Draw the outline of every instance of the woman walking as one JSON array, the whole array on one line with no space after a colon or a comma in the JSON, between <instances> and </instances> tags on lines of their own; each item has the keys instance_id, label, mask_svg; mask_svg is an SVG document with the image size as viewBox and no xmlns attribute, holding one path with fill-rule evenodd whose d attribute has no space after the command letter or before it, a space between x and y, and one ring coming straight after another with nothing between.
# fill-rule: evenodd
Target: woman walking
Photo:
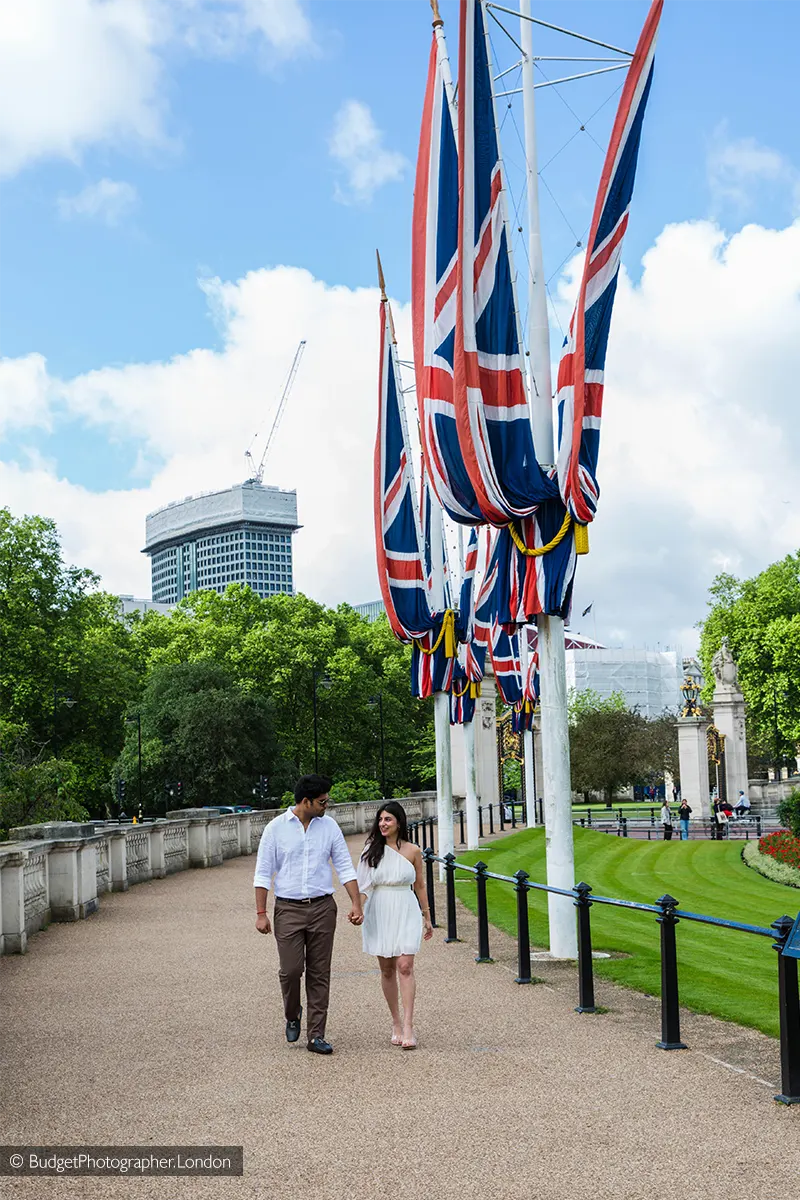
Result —
<instances>
[{"instance_id":1,"label":"woman walking","mask_svg":"<svg viewBox=\"0 0 800 1200\"><path fill-rule=\"evenodd\" d=\"M421 849L408 840L407 817L402 805L395 801L387 801L378 811L357 868L357 880L360 893L366 897L362 935L364 953L377 956L381 971L381 985L392 1019L391 1044L413 1051L417 1045L413 1022L416 987L414 972L414 959L423 938L428 941L433 935L423 876Z\"/></svg>"},{"instance_id":2,"label":"woman walking","mask_svg":"<svg viewBox=\"0 0 800 1200\"><path fill-rule=\"evenodd\" d=\"M663 834L664 840L671 840L673 831L672 816L668 803L665 798L660 815L660 820L663 827Z\"/></svg>"}]
</instances>

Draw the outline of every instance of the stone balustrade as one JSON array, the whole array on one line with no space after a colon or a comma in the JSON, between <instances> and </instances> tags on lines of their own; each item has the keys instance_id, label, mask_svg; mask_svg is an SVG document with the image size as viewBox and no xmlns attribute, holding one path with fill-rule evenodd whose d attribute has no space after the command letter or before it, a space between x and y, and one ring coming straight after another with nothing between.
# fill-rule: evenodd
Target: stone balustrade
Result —
<instances>
[{"instance_id":1,"label":"stone balustrade","mask_svg":"<svg viewBox=\"0 0 800 1200\"><path fill-rule=\"evenodd\" d=\"M264 827L282 811L278 809L223 815L208 810L190 809L167 814L167 818L135 824L77 823L69 822L22 827L11 830L11 840L0 844L0 954L25 953L29 937L53 921L64 922L84 919L96 911L103 893L125 891L131 886L187 869L221 866L227 858L256 853ZM373 821L381 802L333 805L328 810L346 835L366 833ZM411 822L436 815L436 793L428 792L401 799Z\"/></svg>"}]
</instances>

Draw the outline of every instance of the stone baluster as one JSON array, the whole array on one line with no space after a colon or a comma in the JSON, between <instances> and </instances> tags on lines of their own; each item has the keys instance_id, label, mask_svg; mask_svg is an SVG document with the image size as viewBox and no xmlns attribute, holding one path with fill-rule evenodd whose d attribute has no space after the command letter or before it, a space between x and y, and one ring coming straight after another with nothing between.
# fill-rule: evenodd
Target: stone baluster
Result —
<instances>
[{"instance_id":1,"label":"stone baluster","mask_svg":"<svg viewBox=\"0 0 800 1200\"><path fill-rule=\"evenodd\" d=\"M27 947L27 935L25 927L24 876L25 851L18 851L5 856L0 874L0 886L2 890L2 910L4 953L24 953Z\"/></svg>"}]
</instances>

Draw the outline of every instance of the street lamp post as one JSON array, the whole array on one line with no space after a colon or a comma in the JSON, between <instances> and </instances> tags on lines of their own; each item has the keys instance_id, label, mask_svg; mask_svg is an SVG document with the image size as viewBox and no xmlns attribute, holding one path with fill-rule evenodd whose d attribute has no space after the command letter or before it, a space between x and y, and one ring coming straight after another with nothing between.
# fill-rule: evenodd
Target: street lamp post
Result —
<instances>
[{"instance_id":1,"label":"street lamp post","mask_svg":"<svg viewBox=\"0 0 800 1200\"><path fill-rule=\"evenodd\" d=\"M67 693L61 692L55 685L53 692L53 741L54 757L58 759L58 725L57 721L59 700L67 707L72 708L77 702Z\"/></svg>"},{"instance_id":2,"label":"street lamp post","mask_svg":"<svg viewBox=\"0 0 800 1200\"><path fill-rule=\"evenodd\" d=\"M386 789L385 754L383 709L382 692L380 692L375 696L371 697L368 702L370 708L378 707L379 715L380 744L381 764L381 784L382 796L385 797Z\"/></svg>"},{"instance_id":3,"label":"street lamp post","mask_svg":"<svg viewBox=\"0 0 800 1200\"><path fill-rule=\"evenodd\" d=\"M316 662L312 667L312 697L313 719L314 751L314 764L315 774L319 774L318 720L317 691L317 684L318 678L324 688L329 689L332 685L332 681L328 675L324 674L320 677Z\"/></svg>"},{"instance_id":4,"label":"street lamp post","mask_svg":"<svg viewBox=\"0 0 800 1200\"><path fill-rule=\"evenodd\" d=\"M139 821L141 822L143 814L142 785L142 745L141 722L141 713L136 713L126 718L126 722L130 723L136 721L137 725L138 745L138 811Z\"/></svg>"},{"instance_id":5,"label":"street lamp post","mask_svg":"<svg viewBox=\"0 0 800 1200\"><path fill-rule=\"evenodd\" d=\"M776 781L780 780L782 775L783 757L781 752L778 713L778 699L776 683L774 674L772 678L773 702L774 738L775 746L775 777Z\"/></svg>"}]
</instances>

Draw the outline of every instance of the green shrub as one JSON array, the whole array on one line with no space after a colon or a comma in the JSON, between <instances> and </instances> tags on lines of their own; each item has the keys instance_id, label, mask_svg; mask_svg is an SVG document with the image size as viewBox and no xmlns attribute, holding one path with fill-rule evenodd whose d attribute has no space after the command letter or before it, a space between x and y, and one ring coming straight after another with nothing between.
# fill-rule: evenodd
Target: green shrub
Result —
<instances>
[{"instance_id":1,"label":"green shrub","mask_svg":"<svg viewBox=\"0 0 800 1200\"><path fill-rule=\"evenodd\" d=\"M286 790L281 797L281 808L286 808L294 805L294 795L292 791Z\"/></svg>"},{"instance_id":2,"label":"green shrub","mask_svg":"<svg viewBox=\"0 0 800 1200\"><path fill-rule=\"evenodd\" d=\"M777 809L778 818L781 824L789 829L796 838L800 838L800 789L794 789L787 797L778 804Z\"/></svg>"},{"instance_id":3,"label":"green shrub","mask_svg":"<svg viewBox=\"0 0 800 1200\"><path fill-rule=\"evenodd\" d=\"M408 797L410 793L410 789L407 787L398 786L393 789L392 794L392 799L402 799Z\"/></svg>"},{"instance_id":4,"label":"green shrub","mask_svg":"<svg viewBox=\"0 0 800 1200\"><path fill-rule=\"evenodd\" d=\"M757 841L747 842L742 852L742 858L745 864L764 877L778 883L793 887L800 888L800 869L760 852Z\"/></svg>"},{"instance_id":5,"label":"green shrub","mask_svg":"<svg viewBox=\"0 0 800 1200\"><path fill-rule=\"evenodd\" d=\"M335 782L330 790L330 800L335 803L355 803L373 801L377 801L382 798L380 785L374 780L359 779L359 780L348 780Z\"/></svg>"}]
</instances>

